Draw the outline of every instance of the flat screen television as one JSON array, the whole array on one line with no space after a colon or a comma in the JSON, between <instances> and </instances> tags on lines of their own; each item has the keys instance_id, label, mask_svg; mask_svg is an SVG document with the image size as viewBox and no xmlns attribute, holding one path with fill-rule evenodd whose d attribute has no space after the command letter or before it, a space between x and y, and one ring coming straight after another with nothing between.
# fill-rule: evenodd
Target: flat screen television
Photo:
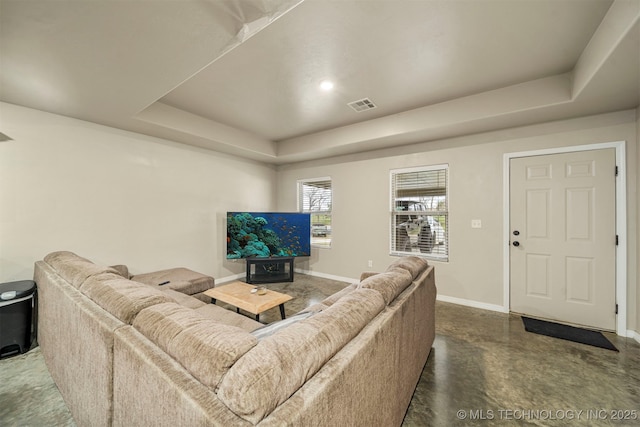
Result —
<instances>
[{"instance_id":1,"label":"flat screen television","mask_svg":"<svg viewBox=\"0 0 640 427\"><path fill-rule=\"evenodd\" d=\"M254 212L227 212L227 259L237 259L255 257L293 257L310 256L310 214L306 213Z\"/></svg>"}]
</instances>

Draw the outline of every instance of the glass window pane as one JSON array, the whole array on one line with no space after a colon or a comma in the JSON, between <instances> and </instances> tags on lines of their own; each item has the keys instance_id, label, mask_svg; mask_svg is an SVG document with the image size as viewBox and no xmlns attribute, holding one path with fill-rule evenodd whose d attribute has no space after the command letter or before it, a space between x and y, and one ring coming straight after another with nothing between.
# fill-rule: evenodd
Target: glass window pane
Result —
<instances>
[{"instance_id":1,"label":"glass window pane","mask_svg":"<svg viewBox=\"0 0 640 427\"><path fill-rule=\"evenodd\" d=\"M391 246L391 254L404 255L420 255L431 258L446 261L448 257L448 166L428 167L406 171L400 170L391 172L392 197Z\"/></svg>"},{"instance_id":2,"label":"glass window pane","mask_svg":"<svg viewBox=\"0 0 640 427\"><path fill-rule=\"evenodd\" d=\"M332 188L330 179L315 179L317 180L299 181L299 210L302 212L311 212L311 245L328 248L331 244L332 216L331 218L332 200Z\"/></svg>"}]
</instances>

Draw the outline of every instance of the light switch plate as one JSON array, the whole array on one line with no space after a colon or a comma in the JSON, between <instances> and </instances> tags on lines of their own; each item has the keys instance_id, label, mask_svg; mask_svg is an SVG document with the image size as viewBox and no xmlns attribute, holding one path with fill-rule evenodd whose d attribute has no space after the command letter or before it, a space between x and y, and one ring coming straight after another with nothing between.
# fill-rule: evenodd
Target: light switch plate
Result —
<instances>
[{"instance_id":1,"label":"light switch plate","mask_svg":"<svg viewBox=\"0 0 640 427\"><path fill-rule=\"evenodd\" d=\"M471 221L471 227L474 228L482 228L482 223L480 219L474 219L472 220Z\"/></svg>"}]
</instances>

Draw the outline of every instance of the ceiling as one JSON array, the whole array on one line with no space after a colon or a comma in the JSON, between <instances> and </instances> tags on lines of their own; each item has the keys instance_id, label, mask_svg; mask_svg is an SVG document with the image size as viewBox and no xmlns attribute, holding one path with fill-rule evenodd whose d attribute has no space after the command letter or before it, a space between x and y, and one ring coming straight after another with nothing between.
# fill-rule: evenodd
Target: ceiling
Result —
<instances>
[{"instance_id":1,"label":"ceiling","mask_svg":"<svg viewBox=\"0 0 640 427\"><path fill-rule=\"evenodd\" d=\"M0 0L0 97L2 101L274 164L289 163L638 107L640 100L640 0L305 0L183 0L179 1L45 0ZM377 108L355 112L348 104L368 97ZM318 86L326 78L335 83L333 91L323 92Z\"/></svg>"}]
</instances>

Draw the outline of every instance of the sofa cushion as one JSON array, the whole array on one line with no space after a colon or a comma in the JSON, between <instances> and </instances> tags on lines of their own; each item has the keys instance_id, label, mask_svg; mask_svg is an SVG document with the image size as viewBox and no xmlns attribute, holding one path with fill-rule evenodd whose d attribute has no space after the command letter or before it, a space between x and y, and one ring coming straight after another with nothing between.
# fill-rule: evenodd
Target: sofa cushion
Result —
<instances>
[{"instance_id":1,"label":"sofa cushion","mask_svg":"<svg viewBox=\"0 0 640 427\"><path fill-rule=\"evenodd\" d=\"M324 299L321 303L327 306L331 306L332 305L337 301L344 296L357 289L358 284L357 283L353 283L348 286L328 297Z\"/></svg>"},{"instance_id":2,"label":"sofa cushion","mask_svg":"<svg viewBox=\"0 0 640 427\"><path fill-rule=\"evenodd\" d=\"M207 290L214 287L214 278L189 269L180 267L181 268L174 268L143 274L134 275L130 278L132 280L152 286L158 286L162 283L169 282L161 286L163 288L173 289L188 295L193 295Z\"/></svg>"},{"instance_id":3,"label":"sofa cushion","mask_svg":"<svg viewBox=\"0 0 640 427\"><path fill-rule=\"evenodd\" d=\"M299 313L316 313L324 310L329 307L321 302L310 305L309 307L308 307L300 311Z\"/></svg>"},{"instance_id":4,"label":"sofa cushion","mask_svg":"<svg viewBox=\"0 0 640 427\"><path fill-rule=\"evenodd\" d=\"M384 301L378 292L368 289L357 289L341 298L325 310L289 326L262 340L234 364L220 382L218 396L234 413L252 423L256 424L294 393L384 308Z\"/></svg>"},{"instance_id":5,"label":"sofa cushion","mask_svg":"<svg viewBox=\"0 0 640 427\"><path fill-rule=\"evenodd\" d=\"M359 283L359 288L373 289L379 292L383 296L384 300L387 305L393 301L412 281L412 276L407 270L400 268L396 268L389 271L371 276Z\"/></svg>"},{"instance_id":6,"label":"sofa cushion","mask_svg":"<svg viewBox=\"0 0 640 427\"><path fill-rule=\"evenodd\" d=\"M214 304L206 304L194 310L201 315L211 320L224 324L237 327L249 332L254 330L263 326L263 324L251 318L227 309L217 306Z\"/></svg>"},{"instance_id":7,"label":"sofa cushion","mask_svg":"<svg viewBox=\"0 0 640 427\"><path fill-rule=\"evenodd\" d=\"M194 314L194 310L186 308L174 302L168 302L148 307L133 321L132 326L138 330L161 349L166 352L171 340L186 328L199 322L202 321L202 317Z\"/></svg>"},{"instance_id":8,"label":"sofa cushion","mask_svg":"<svg viewBox=\"0 0 640 427\"><path fill-rule=\"evenodd\" d=\"M142 284L125 279L117 273L102 273L88 278L80 288L80 292L85 295L99 305L105 310L126 324L130 324L138 313L145 308L153 305L172 301L171 297L161 291Z\"/></svg>"},{"instance_id":9,"label":"sofa cushion","mask_svg":"<svg viewBox=\"0 0 640 427\"><path fill-rule=\"evenodd\" d=\"M406 257L402 257L392 263L388 267L386 271L390 271L394 269L399 268L406 270L410 273L414 280L422 271L426 269L429 265L427 260L423 258L415 256L408 256Z\"/></svg>"},{"instance_id":10,"label":"sofa cushion","mask_svg":"<svg viewBox=\"0 0 640 427\"><path fill-rule=\"evenodd\" d=\"M57 271L59 275L76 288L80 288L86 279L94 275L107 272L117 274L118 271L110 267L96 264L69 251L56 251L45 256L44 261Z\"/></svg>"},{"instance_id":11,"label":"sofa cushion","mask_svg":"<svg viewBox=\"0 0 640 427\"><path fill-rule=\"evenodd\" d=\"M307 318L313 315L314 313L310 311L305 311L278 321L272 323L259 328L251 332L251 334L260 340L272 335L281 330L299 321Z\"/></svg>"},{"instance_id":12,"label":"sofa cushion","mask_svg":"<svg viewBox=\"0 0 640 427\"><path fill-rule=\"evenodd\" d=\"M333 304L345 295L357 289L358 283L353 283L323 300L323 301L313 304L301 311L300 313L314 313L319 312L324 310Z\"/></svg>"},{"instance_id":13,"label":"sofa cushion","mask_svg":"<svg viewBox=\"0 0 640 427\"><path fill-rule=\"evenodd\" d=\"M178 362L197 379L206 386L215 389L220 379L239 358L257 344L257 339L247 332L237 327L222 324L206 318L195 311L173 303L154 305L142 311L134 321L133 326Z\"/></svg>"},{"instance_id":14,"label":"sofa cushion","mask_svg":"<svg viewBox=\"0 0 640 427\"><path fill-rule=\"evenodd\" d=\"M206 305L206 303L195 297L176 291L172 289L162 289L163 293L171 298L180 305L188 308L195 309Z\"/></svg>"}]
</instances>

